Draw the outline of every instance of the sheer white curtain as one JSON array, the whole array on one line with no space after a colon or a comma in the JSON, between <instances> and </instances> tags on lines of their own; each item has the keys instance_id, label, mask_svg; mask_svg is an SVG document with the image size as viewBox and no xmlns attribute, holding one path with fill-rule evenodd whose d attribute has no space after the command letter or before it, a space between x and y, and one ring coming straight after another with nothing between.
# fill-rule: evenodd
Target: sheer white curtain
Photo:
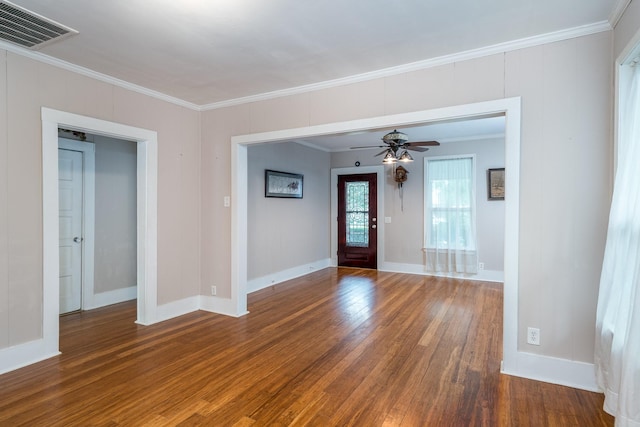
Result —
<instances>
[{"instance_id":1,"label":"sheer white curtain","mask_svg":"<svg viewBox=\"0 0 640 427\"><path fill-rule=\"evenodd\" d=\"M616 417L616 426L640 426L640 67L634 67L631 92L622 117L618 143L618 165L616 174L599 292L596 325L595 363L598 383L605 393L605 410Z\"/></svg>"},{"instance_id":2,"label":"sheer white curtain","mask_svg":"<svg viewBox=\"0 0 640 427\"><path fill-rule=\"evenodd\" d=\"M434 272L477 273L476 231L475 222L475 185L474 160L473 155L455 158L425 158L425 244L427 269Z\"/></svg>"}]
</instances>

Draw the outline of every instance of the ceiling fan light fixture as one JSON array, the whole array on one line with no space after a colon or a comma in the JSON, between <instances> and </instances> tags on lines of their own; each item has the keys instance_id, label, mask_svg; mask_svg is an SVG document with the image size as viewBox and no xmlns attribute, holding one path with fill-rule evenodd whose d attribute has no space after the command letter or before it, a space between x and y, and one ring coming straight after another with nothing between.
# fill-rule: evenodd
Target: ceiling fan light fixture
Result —
<instances>
[{"instance_id":1,"label":"ceiling fan light fixture","mask_svg":"<svg viewBox=\"0 0 640 427\"><path fill-rule=\"evenodd\" d=\"M397 144L401 144L407 141L408 141L408 137L405 133L395 130L392 132L390 132L383 136L382 140L387 143L388 143L392 142Z\"/></svg>"},{"instance_id":2,"label":"ceiling fan light fixture","mask_svg":"<svg viewBox=\"0 0 640 427\"><path fill-rule=\"evenodd\" d=\"M405 162L406 163L414 161L414 160L410 154L406 149L401 155L399 159L397 159L401 162Z\"/></svg>"},{"instance_id":3,"label":"ceiling fan light fixture","mask_svg":"<svg viewBox=\"0 0 640 427\"><path fill-rule=\"evenodd\" d=\"M398 159L397 159L395 155L391 149L389 149L385 155L382 162L385 164L391 164L397 162Z\"/></svg>"}]
</instances>

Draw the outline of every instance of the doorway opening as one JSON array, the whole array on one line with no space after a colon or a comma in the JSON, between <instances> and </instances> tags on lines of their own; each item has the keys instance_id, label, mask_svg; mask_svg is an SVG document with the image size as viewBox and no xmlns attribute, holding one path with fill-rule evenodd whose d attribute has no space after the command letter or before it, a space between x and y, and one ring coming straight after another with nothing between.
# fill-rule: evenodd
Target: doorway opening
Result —
<instances>
[{"instance_id":1,"label":"doorway opening","mask_svg":"<svg viewBox=\"0 0 640 427\"><path fill-rule=\"evenodd\" d=\"M59 133L59 162L60 262L60 314L89 310L137 298L137 238L136 234L137 220L137 148L134 142L81 132L72 132L61 129Z\"/></svg>"},{"instance_id":2,"label":"doorway opening","mask_svg":"<svg viewBox=\"0 0 640 427\"><path fill-rule=\"evenodd\" d=\"M518 372L519 353L517 347L518 319L519 217L520 140L521 98L508 98L471 104L342 122L238 136L232 137L232 199L236 202L232 204L231 275L231 303L235 309L236 316L246 314L247 302L246 284L247 280L247 245L245 237L247 232L247 153L249 145L292 140L302 138L343 133L364 131L375 129L401 127L448 120L460 120L491 115L505 115L505 161L506 175L505 192L510 195L505 201L505 227L503 354L502 372Z\"/></svg>"},{"instance_id":3,"label":"doorway opening","mask_svg":"<svg viewBox=\"0 0 640 427\"><path fill-rule=\"evenodd\" d=\"M157 305L157 132L56 110L43 107L41 111L42 121L43 199L43 353L50 355L58 353L59 343L59 259L58 188L58 128L62 128L125 140L135 141L137 154L137 175L136 179L137 195L136 231L138 244L136 253L137 273L137 323L147 325L155 322Z\"/></svg>"}]
</instances>

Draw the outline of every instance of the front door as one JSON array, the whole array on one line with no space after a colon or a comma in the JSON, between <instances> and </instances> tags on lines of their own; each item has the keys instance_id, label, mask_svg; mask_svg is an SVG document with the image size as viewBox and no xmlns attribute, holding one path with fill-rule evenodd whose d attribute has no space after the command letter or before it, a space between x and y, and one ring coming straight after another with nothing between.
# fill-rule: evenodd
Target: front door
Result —
<instances>
[{"instance_id":1,"label":"front door","mask_svg":"<svg viewBox=\"0 0 640 427\"><path fill-rule=\"evenodd\" d=\"M377 173L366 174L344 175L338 176L338 265L342 266L377 269Z\"/></svg>"},{"instance_id":2,"label":"front door","mask_svg":"<svg viewBox=\"0 0 640 427\"><path fill-rule=\"evenodd\" d=\"M59 173L59 261L60 314L81 310L82 284L82 231L83 227L82 220L83 198L83 156L82 152L60 149L58 151Z\"/></svg>"}]
</instances>

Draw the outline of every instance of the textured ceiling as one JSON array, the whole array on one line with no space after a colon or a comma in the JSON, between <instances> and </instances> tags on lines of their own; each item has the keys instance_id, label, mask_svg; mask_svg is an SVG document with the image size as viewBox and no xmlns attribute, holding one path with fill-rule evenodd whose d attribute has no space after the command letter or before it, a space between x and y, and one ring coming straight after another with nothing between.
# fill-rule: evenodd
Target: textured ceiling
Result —
<instances>
[{"instance_id":1,"label":"textured ceiling","mask_svg":"<svg viewBox=\"0 0 640 427\"><path fill-rule=\"evenodd\" d=\"M79 34L42 48L40 53L198 105L204 105L343 78L538 35L606 21L620 0L401 0L336 0L314 1L288 0L136 0L89 1L85 0L13 0L16 4L78 30Z\"/></svg>"}]
</instances>

